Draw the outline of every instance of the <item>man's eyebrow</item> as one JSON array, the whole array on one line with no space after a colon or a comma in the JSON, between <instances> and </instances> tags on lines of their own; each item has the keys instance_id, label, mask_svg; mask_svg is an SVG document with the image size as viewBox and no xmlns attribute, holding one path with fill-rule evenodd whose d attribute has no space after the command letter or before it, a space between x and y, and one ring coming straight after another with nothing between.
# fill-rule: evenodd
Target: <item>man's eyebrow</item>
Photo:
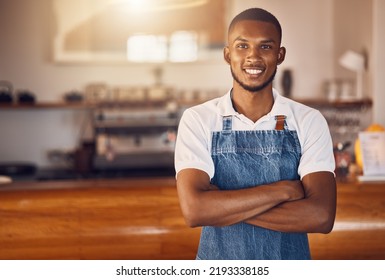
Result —
<instances>
[{"instance_id":1,"label":"man's eyebrow","mask_svg":"<svg viewBox=\"0 0 385 280\"><path fill-rule=\"evenodd\" d=\"M247 42L250 40L247 40L247 39L240 36L236 37L233 41L234 42L239 41L243 42ZM267 39L260 41L260 43L275 43L277 42L273 39Z\"/></svg>"},{"instance_id":2,"label":"man's eyebrow","mask_svg":"<svg viewBox=\"0 0 385 280\"><path fill-rule=\"evenodd\" d=\"M265 39L267 40L262 40L261 43L275 43L277 42L273 39Z\"/></svg>"},{"instance_id":3,"label":"man's eyebrow","mask_svg":"<svg viewBox=\"0 0 385 280\"><path fill-rule=\"evenodd\" d=\"M239 36L234 39L234 43L236 41L242 41L244 42L249 41L244 38L240 36Z\"/></svg>"}]
</instances>

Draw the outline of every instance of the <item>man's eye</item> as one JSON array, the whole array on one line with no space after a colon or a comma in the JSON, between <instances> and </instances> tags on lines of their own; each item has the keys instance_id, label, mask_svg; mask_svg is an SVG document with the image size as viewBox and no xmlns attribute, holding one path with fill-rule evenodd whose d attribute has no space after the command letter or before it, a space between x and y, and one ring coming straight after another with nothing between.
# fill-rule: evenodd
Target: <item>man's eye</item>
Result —
<instances>
[{"instance_id":1,"label":"man's eye","mask_svg":"<svg viewBox=\"0 0 385 280\"><path fill-rule=\"evenodd\" d=\"M237 48L245 49L249 47L245 44L239 44L238 43Z\"/></svg>"},{"instance_id":2,"label":"man's eye","mask_svg":"<svg viewBox=\"0 0 385 280\"><path fill-rule=\"evenodd\" d=\"M261 48L264 49L272 49L272 46L270 45L261 45Z\"/></svg>"}]
</instances>

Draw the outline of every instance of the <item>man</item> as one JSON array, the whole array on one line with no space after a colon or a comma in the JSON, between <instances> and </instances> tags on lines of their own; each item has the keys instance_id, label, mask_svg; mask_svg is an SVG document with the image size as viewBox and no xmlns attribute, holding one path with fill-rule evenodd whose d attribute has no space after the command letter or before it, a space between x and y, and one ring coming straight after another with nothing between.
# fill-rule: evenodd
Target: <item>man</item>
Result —
<instances>
[{"instance_id":1,"label":"man","mask_svg":"<svg viewBox=\"0 0 385 280\"><path fill-rule=\"evenodd\" d=\"M233 88L224 96L185 110L179 125L175 155L178 193L183 214L188 225L192 227L203 226L198 250L197 259L310 259L307 232L327 233L331 231L334 223L336 204L336 186L334 174L334 161L331 138L326 121L318 111L279 95L271 85L278 67L284 60L286 50L281 45L281 26L275 17L264 9L253 8L242 12L233 19L228 29L228 44L224 49L224 59L230 66L233 79Z\"/></svg>"}]
</instances>

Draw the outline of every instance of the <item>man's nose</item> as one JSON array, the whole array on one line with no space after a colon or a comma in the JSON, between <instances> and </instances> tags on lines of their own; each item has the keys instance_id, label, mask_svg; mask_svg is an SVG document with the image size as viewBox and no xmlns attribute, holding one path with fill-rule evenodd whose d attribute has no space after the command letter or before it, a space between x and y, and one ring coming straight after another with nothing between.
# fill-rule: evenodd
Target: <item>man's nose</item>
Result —
<instances>
[{"instance_id":1,"label":"man's nose","mask_svg":"<svg viewBox=\"0 0 385 280\"><path fill-rule=\"evenodd\" d=\"M248 54L247 59L252 61L256 60L260 60L261 56L260 55L260 49L256 47L251 47L253 48L249 48L249 50Z\"/></svg>"}]
</instances>

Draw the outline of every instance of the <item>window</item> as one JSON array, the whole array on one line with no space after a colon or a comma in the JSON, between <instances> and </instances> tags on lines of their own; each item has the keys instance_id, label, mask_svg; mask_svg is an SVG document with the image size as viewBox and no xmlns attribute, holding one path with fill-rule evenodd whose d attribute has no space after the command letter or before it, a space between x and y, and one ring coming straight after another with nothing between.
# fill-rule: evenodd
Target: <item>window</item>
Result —
<instances>
[{"instance_id":1,"label":"window","mask_svg":"<svg viewBox=\"0 0 385 280\"><path fill-rule=\"evenodd\" d=\"M127 57L128 61L137 62L162 62L166 61L177 62L187 62L196 61L198 57L198 49L197 36L195 32L183 31L178 31L171 34L170 38L160 35L149 35L141 34L130 36L127 41Z\"/></svg>"},{"instance_id":2,"label":"window","mask_svg":"<svg viewBox=\"0 0 385 280\"><path fill-rule=\"evenodd\" d=\"M173 62L187 62L196 61L198 57L198 51L197 36L195 32L181 31L177 31L172 34L170 39L169 60Z\"/></svg>"},{"instance_id":3,"label":"window","mask_svg":"<svg viewBox=\"0 0 385 280\"><path fill-rule=\"evenodd\" d=\"M227 1L220 0L106 0L52 0L56 18L55 27L57 32L54 37L54 61L59 62L141 62L183 62L212 60L213 55L217 58L217 51L221 52L224 45L226 32Z\"/></svg>"},{"instance_id":4,"label":"window","mask_svg":"<svg viewBox=\"0 0 385 280\"><path fill-rule=\"evenodd\" d=\"M127 43L127 60L135 62L162 62L167 60L167 39L165 36L145 35L133 35L128 38Z\"/></svg>"}]
</instances>

